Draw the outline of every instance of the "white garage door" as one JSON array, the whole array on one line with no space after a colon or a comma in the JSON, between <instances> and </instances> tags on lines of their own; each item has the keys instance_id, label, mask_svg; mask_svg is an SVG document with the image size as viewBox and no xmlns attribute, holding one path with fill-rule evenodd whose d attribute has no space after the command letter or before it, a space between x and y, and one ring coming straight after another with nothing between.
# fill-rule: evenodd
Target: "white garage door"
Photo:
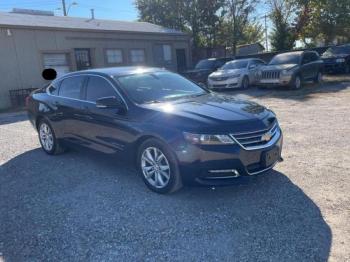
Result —
<instances>
[{"instance_id":1,"label":"white garage door","mask_svg":"<svg viewBox=\"0 0 350 262\"><path fill-rule=\"evenodd\" d=\"M68 54L64 53L53 53L51 54L43 54L44 69L45 68L52 68L56 70L58 76L68 73L70 70L69 62L68 58Z\"/></svg>"}]
</instances>

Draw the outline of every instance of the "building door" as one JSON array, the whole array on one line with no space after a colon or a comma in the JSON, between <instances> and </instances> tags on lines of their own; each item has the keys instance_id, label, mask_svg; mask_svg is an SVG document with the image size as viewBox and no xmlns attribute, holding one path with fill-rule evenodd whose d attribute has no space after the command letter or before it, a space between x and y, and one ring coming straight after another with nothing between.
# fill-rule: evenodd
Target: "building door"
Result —
<instances>
[{"instance_id":1,"label":"building door","mask_svg":"<svg viewBox=\"0 0 350 262\"><path fill-rule=\"evenodd\" d=\"M92 67L91 62L90 49L75 49L75 56L76 60L77 70L82 70L89 69Z\"/></svg>"},{"instance_id":2,"label":"building door","mask_svg":"<svg viewBox=\"0 0 350 262\"><path fill-rule=\"evenodd\" d=\"M186 58L186 54L185 49L176 49L177 68L178 73L179 72L182 72L186 70L187 68Z\"/></svg>"},{"instance_id":3,"label":"building door","mask_svg":"<svg viewBox=\"0 0 350 262\"><path fill-rule=\"evenodd\" d=\"M60 76L69 72L70 71L69 54L67 53L44 53L43 56L43 64L45 69L51 68L55 70L57 72L57 76Z\"/></svg>"}]
</instances>

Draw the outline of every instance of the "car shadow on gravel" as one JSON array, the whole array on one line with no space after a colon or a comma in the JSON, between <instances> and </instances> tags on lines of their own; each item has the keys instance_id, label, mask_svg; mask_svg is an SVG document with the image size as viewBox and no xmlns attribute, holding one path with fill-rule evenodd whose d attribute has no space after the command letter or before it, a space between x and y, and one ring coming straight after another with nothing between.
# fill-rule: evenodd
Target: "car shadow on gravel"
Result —
<instances>
[{"instance_id":1,"label":"car shadow on gravel","mask_svg":"<svg viewBox=\"0 0 350 262\"><path fill-rule=\"evenodd\" d=\"M21 112L7 113L1 113L0 111L0 125L10 124L24 121L28 120L28 119L27 115L25 111L19 111Z\"/></svg>"},{"instance_id":2,"label":"car shadow on gravel","mask_svg":"<svg viewBox=\"0 0 350 262\"><path fill-rule=\"evenodd\" d=\"M252 178L251 182L244 185L214 188L202 187L186 187L176 193L169 195L160 195L150 192L136 174L133 167L118 160L98 154L71 152L54 157L46 155L39 148L21 154L0 166L0 256L6 261L126 261L157 260L196 261L327 261L331 245L332 234L317 205L299 188L283 174L277 171L272 171L264 175Z\"/></svg>"}]
</instances>

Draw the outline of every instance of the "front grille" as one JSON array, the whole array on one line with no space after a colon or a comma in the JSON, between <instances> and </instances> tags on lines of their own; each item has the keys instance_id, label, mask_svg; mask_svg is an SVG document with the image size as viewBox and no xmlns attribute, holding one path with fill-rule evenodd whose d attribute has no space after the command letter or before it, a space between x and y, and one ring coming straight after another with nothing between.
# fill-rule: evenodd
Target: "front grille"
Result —
<instances>
[{"instance_id":1,"label":"front grille","mask_svg":"<svg viewBox=\"0 0 350 262\"><path fill-rule=\"evenodd\" d=\"M249 149L260 148L264 147L267 144L278 135L279 128L277 122L275 122L270 128L262 130L250 132L238 133L230 134L233 139L242 147L245 149ZM267 135L270 139L264 139Z\"/></svg>"},{"instance_id":2,"label":"front grille","mask_svg":"<svg viewBox=\"0 0 350 262\"><path fill-rule=\"evenodd\" d=\"M280 71L263 71L262 74L262 79L278 79L280 76Z\"/></svg>"},{"instance_id":3,"label":"front grille","mask_svg":"<svg viewBox=\"0 0 350 262\"><path fill-rule=\"evenodd\" d=\"M228 77L210 77L210 80L217 81L224 81L228 79Z\"/></svg>"}]
</instances>

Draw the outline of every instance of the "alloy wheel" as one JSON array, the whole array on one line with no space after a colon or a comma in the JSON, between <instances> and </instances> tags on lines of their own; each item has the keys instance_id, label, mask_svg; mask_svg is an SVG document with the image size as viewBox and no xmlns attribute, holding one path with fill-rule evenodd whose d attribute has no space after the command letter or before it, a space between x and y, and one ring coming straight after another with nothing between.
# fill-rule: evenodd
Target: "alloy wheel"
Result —
<instances>
[{"instance_id":1,"label":"alloy wheel","mask_svg":"<svg viewBox=\"0 0 350 262\"><path fill-rule=\"evenodd\" d=\"M42 123L40 126L39 131L39 135L41 143L43 147L46 151L50 151L52 150L54 145L54 141L53 134L51 129L46 123Z\"/></svg>"},{"instance_id":2,"label":"alloy wheel","mask_svg":"<svg viewBox=\"0 0 350 262\"><path fill-rule=\"evenodd\" d=\"M151 185L156 188L162 188L166 187L169 182L170 178L170 166L168 160L161 150L155 147L147 147L143 152L141 158L141 166L143 174L145 178L149 183Z\"/></svg>"},{"instance_id":3,"label":"alloy wheel","mask_svg":"<svg viewBox=\"0 0 350 262\"><path fill-rule=\"evenodd\" d=\"M301 80L299 76L296 76L295 81L295 88L297 89L301 88Z\"/></svg>"}]
</instances>

